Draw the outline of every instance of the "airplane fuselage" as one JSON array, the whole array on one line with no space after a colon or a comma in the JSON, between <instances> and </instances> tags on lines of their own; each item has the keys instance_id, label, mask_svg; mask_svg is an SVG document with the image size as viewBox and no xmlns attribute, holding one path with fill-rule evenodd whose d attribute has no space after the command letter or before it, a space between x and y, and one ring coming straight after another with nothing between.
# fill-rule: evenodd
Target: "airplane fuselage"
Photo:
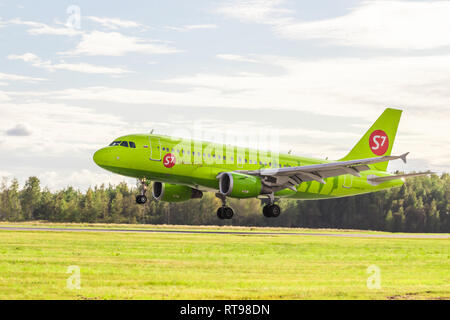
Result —
<instances>
[{"instance_id":1,"label":"airplane fuselage","mask_svg":"<svg viewBox=\"0 0 450 320\"><path fill-rule=\"evenodd\" d=\"M327 163L332 161L295 156L288 154L272 154L264 151L192 140L188 142L166 136L149 134L137 134L123 136L115 139L116 144L98 150L94 156L94 161L101 167L107 170L121 175L140 179L144 178L148 180L188 186L199 190L218 192L219 186L218 175L222 172L229 172L243 170L251 170L285 168ZM405 182L401 179L396 179L377 184L372 184L368 181L367 176L385 176L390 175L384 171L372 170L362 171L360 177L348 174L323 179L325 183L314 181L303 182L292 188L287 188L275 192L275 197L280 198L305 199L322 199L348 196L367 193L400 186ZM130 142L134 143L134 147L130 147ZM127 146L122 145L125 140Z\"/></svg>"}]
</instances>

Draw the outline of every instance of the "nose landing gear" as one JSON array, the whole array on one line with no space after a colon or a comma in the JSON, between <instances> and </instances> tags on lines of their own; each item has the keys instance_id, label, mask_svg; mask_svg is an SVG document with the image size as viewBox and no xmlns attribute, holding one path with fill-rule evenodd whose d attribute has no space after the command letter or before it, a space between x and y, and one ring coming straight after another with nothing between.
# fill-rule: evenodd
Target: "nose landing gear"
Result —
<instances>
[{"instance_id":1,"label":"nose landing gear","mask_svg":"<svg viewBox=\"0 0 450 320\"><path fill-rule=\"evenodd\" d=\"M147 200L146 194L147 188L147 183L145 178L141 178L143 179L140 179L140 184L139 186L140 192L141 193L136 196L136 203L139 204L145 204Z\"/></svg>"}]
</instances>

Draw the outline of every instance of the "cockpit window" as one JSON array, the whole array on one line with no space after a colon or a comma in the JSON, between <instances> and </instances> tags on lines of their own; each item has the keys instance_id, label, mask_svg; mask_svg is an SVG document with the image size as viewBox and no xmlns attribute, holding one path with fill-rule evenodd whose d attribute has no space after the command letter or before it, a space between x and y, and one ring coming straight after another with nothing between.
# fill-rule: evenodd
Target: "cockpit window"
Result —
<instances>
[{"instance_id":1,"label":"cockpit window","mask_svg":"<svg viewBox=\"0 0 450 320\"><path fill-rule=\"evenodd\" d=\"M109 146L120 146L127 147L136 148L136 146L134 142L128 141L116 141L112 142Z\"/></svg>"}]
</instances>

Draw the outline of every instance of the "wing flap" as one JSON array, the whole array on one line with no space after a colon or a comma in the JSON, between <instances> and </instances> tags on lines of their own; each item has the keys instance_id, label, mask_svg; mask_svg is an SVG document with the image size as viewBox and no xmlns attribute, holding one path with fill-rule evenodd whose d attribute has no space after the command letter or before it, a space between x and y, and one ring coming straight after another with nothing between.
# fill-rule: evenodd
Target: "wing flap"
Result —
<instances>
[{"instance_id":1,"label":"wing flap","mask_svg":"<svg viewBox=\"0 0 450 320\"><path fill-rule=\"evenodd\" d=\"M263 177L263 182L265 182L272 187L278 186L281 187L288 187L299 184L302 182L315 181L325 184L324 178L326 178L349 174L360 177L360 171L370 170L369 165L398 159L402 159L405 163L408 152L399 156L384 156L372 158L345 161L331 162L313 165L290 167L269 169L251 170L239 170L235 172Z\"/></svg>"},{"instance_id":2,"label":"wing flap","mask_svg":"<svg viewBox=\"0 0 450 320\"><path fill-rule=\"evenodd\" d=\"M373 185L377 185L382 183L388 181L399 179L408 178L426 175L433 174L435 173L433 172L427 171L429 172L424 172L405 174L387 176L383 176L381 177L373 175L369 175L367 178L368 183L372 184Z\"/></svg>"},{"instance_id":3,"label":"wing flap","mask_svg":"<svg viewBox=\"0 0 450 320\"><path fill-rule=\"evenodd\" d=\"M238 170L236 172L260 176L290 176L295 174L304 172L317 174L319 172L324 174L320 174L322 177L327 176L329 177L339 173L338 175L349 173L349 169L356 173L355 171L363 171L369 169L368 165L383 162L399 159L406 161L407 153L399 156L385 156L373 158L355 160L334 162L303 166L302 166L268 169L252 170ZM330 175L325 173L330 170Z\"/></svg>"}]
</instances>

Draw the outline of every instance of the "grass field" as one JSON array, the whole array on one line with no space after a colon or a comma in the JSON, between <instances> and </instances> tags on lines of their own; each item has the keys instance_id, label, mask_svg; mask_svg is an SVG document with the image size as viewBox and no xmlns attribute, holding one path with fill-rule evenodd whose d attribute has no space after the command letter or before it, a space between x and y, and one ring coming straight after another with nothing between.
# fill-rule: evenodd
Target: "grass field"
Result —
<instances>
[{"instance_id":1,"label":"grass field","mask_svg":"<svg viewBox=\"0 0 450 320\"><path fill-rule=\"evenodd\" d=\"M191 234L33 231L0 231L0 299L429 299L450 299L450 239L427 239L361 238L317 236L279 235ZM68 266L80 267L81 277L81 289L69 289L66 284L69 277ZM369 275L367 268L374 265L380 269L380 289L370 289L366 286ZM237 230L233 228L147 226L153 228L209 230ZM43 227L78 227L87 225L37 224ZM296 229L302 232L336 232L331 230L314 230ZM288 231L292 229L263 229L265 231ZM262 231L262 229L238 228L242 230ZM141 225L119 227L146 228ZM32 224L9 224L15 226ZM118 227L94 225L97 227Z\"/></svg>"}]
</instances>

